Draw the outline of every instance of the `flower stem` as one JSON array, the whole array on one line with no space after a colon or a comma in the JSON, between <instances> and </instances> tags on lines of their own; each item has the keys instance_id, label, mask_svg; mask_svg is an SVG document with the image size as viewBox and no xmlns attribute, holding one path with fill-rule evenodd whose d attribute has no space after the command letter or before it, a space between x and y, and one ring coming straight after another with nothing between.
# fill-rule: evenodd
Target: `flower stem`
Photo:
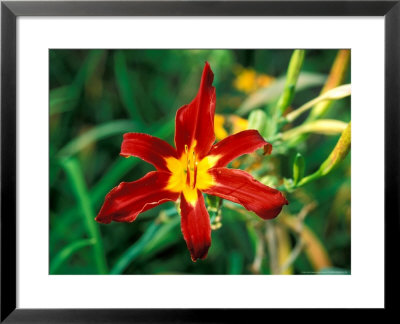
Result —
<instances>
[{"instance_id":1,"label":"flower stem","mask_svg":"<svg viewBox=\"0 0 400 324\"><path fill-rule=\"evenodd\" d=\"M276 109L277 113L282 115L292 102L295 92L296 85L304 59L305 54L305 50L298 50L300 49L294 51L291 57L288 68L287 73L285 86L282 94L278 101Z\"/></svg>"},{"instance_id":2,"label":"flower stem","mask_svg":"<svg viewBox=\"0 0 400 324\"><path fill-rule=\"evenodd\" d=\"M340 134L347 128L347 123L337 120L331 120L327 119L323 120L322 119L303 124L284 132L279 136L283 141L287 141L305 133L313 133L325 135L333 135Z\"/></svg>"},{"instance_id":3,"label":"flower stem","mask_svg":"<svg viewBox=\"0 0 400 324\"><path fill-rule=\"evenodd\" d=\"M305 104L299 108L291 112L281 119L285 122L293 122L297 118L303 113L308 110L314 107L316 104L327 101L332 101L341 99L351 95L351 84L347 84L335 88L328 91L313 99Z\"/></svg>"},{"instance_id":4,"label":"flower stem","mask_svg":"<svg viewBox=\"0 0 400 324\"><path fill-rule=\"evenodd\" d=\"M333 64L327 80L321 92L323 94L332 89L339 86L345 79L346 73L350 64L350 58L351 54L350 50L344 49L338 51L338 53ZM330 107L333 101L325 101L317 104L312 110L307 120L310 121L315 120L321 117L326 114Z\"/></svg>"}]
</instances>

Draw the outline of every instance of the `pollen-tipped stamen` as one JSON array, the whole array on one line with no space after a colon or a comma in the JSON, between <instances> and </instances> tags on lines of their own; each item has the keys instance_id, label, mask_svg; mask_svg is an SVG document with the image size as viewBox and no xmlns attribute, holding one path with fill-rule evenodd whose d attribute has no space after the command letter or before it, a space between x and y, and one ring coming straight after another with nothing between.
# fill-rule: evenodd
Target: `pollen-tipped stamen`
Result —
<instances>
[{"instance_id":1,"label":"pollen-tipped stamen","mask_svg":"<svg viewBox=\"0 0 400 324\"><path fill-rule=\"evenodd\" d=\"M187 145L185 145L186 161L186 166L185 170L186 174L186 185L191 188L193 189L196 187L197 179L197 171L198 163L196 154L193 148L189 150L189 149Z\"/></svg>"},{"instance_id":2,"label":"pollen-tipped stamen","mask_svg":"<svg viewBox=\"0 0 400 324\"><path fill-rule=\"evenodd\" d=\"M190 163L188 151L188 147L185 143L186 162L186 184L189 185L190 185Z\"/></svg>"},{"instance_id":3,"label":"pollen-tipped stamen","mask_svg":"<svg viewBox=\"0 0 400 324\"><path fill-rule=\"evenodd\" d=\"M197 177L197 166L198 164L197 159L195 154L194 156L194 179L192 188L194 189L196 185Z\"/></svg>"}]
</instances>

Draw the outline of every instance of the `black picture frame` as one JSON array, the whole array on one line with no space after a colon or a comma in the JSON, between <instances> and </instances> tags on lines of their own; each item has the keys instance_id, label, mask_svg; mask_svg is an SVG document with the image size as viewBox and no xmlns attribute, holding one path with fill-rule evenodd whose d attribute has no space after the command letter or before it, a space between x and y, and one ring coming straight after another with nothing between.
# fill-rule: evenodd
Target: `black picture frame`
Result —
<instances>
[{"instance_id":1,"label":"black picture frame","mask_svg":"<svg viewBox=\"0 0 400 324\"><path fill-rule=\"evenodd\" d=\"M176 322L232 322L238 320L237 313L244 313L254 318L265 316L266 309L250 310L238 309L234 310L222 309L207 310L197 309L100 309L16 309L16 213L17 209L16 194L16 138L17 134L16 123L16 43L17 39L16 20L19 16L380 16L385 18L385 251L385 310L396 309L396 302L393 297L398 281L393 260L398 254L396 239L399 235L400 222L399 217L399 163L400 147L399 143L400 99L400 0L394 1L89 1L2 1L1 6L1 243L1 322L10 323L85 323ZM372 148L367 154L374 154Z\"/></svg>"}]
</instances>

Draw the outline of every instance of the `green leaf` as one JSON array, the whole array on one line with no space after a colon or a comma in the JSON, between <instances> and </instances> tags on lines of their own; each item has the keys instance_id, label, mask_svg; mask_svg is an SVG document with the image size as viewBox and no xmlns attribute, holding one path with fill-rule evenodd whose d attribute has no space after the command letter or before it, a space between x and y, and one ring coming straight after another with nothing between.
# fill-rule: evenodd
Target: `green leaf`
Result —
<instances>
[{"instance_id":1,"label":"green leaf","mask_svg":"<svg viewBox=\"0 0 400 324\"><path fill-rule=\"evenodd\" d=\"M50 267L50 274L55 274L61 265L65 262L75 253L81 249L85 247L90 246L95 244L95 240L92 238L88 239L85 239L70 243L70 244L65 247L51 260Z\"/></svg>"},{"instance_id":2,"label":"green leaf","mask_svg":"<svg viewBox=\"0 0 400 324\"><path fill-rule=\"evenodd\" d=\"M163 221L162 225L159 229L155 234L152 239L143 249L142 254L147 259L154 255L156 253L167 248L172 245L176 243L176 241L180 240L182 236L177 236L175 229L179 228L180 222L180 217L178 216L176 207L169 209L162 212L171 216L173 215L177 217L171 217Z\"/></svg>"},{"instance_id":3,"label":"green leaf","mask_svg":"<svg viewBox=\"0 0 400 324\"><path fill-rule=\"evenodd\" d=\"M124 51L117 51L114 56L114 63L115 75L119 92L124 106L127 111L132 119L140 123L143 123L143 119L136 104L134 96L134 90L135 86L129 76L128 71L128 67L126 62L125 53Z\"/></svg>"},{"instance_id":4,"label":"green leaf","mask_svg":"<svg viewBox=\"0 0 400 324\"><path fill-rule=\"evenodd\" d=\"M74 106L77 102L79 98L79 93L74 86L65 86L58 88L50 90L49 99L49 107L50 116L56 114L71 110L72 110Z\"/></svg>"},{"instance_id":5,"label":"green leaf","mask_svg":"<svg viewBox=\"0 0 400 324\"><path fill-rule=\"evenodd\" d=\"M90 79L93 74L96 70L102 59L105 53L103 50L91 50L84 61L81 65L77 74L72 84L51 90L50 95L50 115L67 111L71 110L75 108L79 98L84 88L85 82Z\"/></svg>"},{"instance_id":6,"label":"green leaf","mask_svg":"<svg viewBox=\"0 0 400 324\"><path fill-rule=\"evenodd\" d=\"M81 210L89 237L95 241L94 246L94 254L98 271L101 275L107 273L107 268L105 256L102 242L100 232L98 225L95 221L95 217L96 215L93 209L82 172L78 160L75 158L71 158L62 161L62 164L71 184L72 189Z\"/></svg>"},{"instance_id":7,"label":"green leaf","mask_svg":"<svg viewBox=\"0 0 400 324\"><path fill-rule=\"evenodd\" d=\"M140 254L146 246L153 238L161 226L158 221L154 221L147 229L140 239L127 250L125 252L118 260L113 267L110 272L110 274L121 274Z\"/></svg>"},{"instance_id":8,"label":"green leaf","mask_svg":"<svg viewBox=\"0 0 400 324\"><path fill-rule=\"evenodd\" d=\"M58 155L63 158L71 156L78 153L80 150L84 149L87 145L98 142L100 140L108 137L133 131L133 130L138 129L137 124L131 121L125 120L116 120L94 127L88 131L77 137L72 140L67 144L59 151Z\"/></svg>"},{"instance_id":9,"label":"green leaf","mask_svg":"<svg viewBox=\"0 0 400 324\"><path fill-rule=\"evenodd\" d=\"M237 274L242 274L243 270L243 262L244 262L242 254L238 252L234 251L229 254L228 262L228 274L239 275Z\"/></svg>"},{"instance_id":10,"label":"green leaf","mask_svg":"<svg viewBox=\"0 0 400 324\"><path fill-rule=\"evenodd\" d=\"M277 100L282 92L285 86L286 77L280 77L269 86L261 89L249 96L242 104L238 109L236 113L243 116L244 115L253 109L261 107L273 102ZM327 75L315 73L303 72L299 75L296 86L296 91L299 92L306 89L324 84Z\"/></svg>"}]
</instances>

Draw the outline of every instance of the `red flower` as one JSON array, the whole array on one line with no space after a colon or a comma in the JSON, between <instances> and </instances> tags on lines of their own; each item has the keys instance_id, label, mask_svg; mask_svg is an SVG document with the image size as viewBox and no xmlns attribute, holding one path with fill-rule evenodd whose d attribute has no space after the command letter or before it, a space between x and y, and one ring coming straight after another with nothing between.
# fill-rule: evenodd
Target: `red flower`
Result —
<instances>
[{"instance_id":1,"label":"red flower","mask_svg":"<svg viewBox=\"0 0 400 324\"><path fill-rule=\"evenodd\" d=\"M181 221L182 232L193 261L206 258L211 242L210 218L206 209L202 192L220 197L242 205L265 220L276 217L287 202L284 196L277 190L266 186L257 181L245 171L225 168L227 164L237 157L263 147L265 151L270 151L272 146L264 140L256 130L247 130L228 137L215 144L214 125L214 117L216 97L212 84L214 76L209 64L205 63L198 94L191 103L180 108L176 115L175 143L176 149L166 142L150 135L138 133L130 133L124 134L120 155L125 157L136 156L154 165L157 171L150 172L139 180L127 183L123 182L109 192L95 221L106 224L112 221L123 222L133 222L140 213L168 201L175 201L180 197Z\"/></svg>"}]
</instances>

